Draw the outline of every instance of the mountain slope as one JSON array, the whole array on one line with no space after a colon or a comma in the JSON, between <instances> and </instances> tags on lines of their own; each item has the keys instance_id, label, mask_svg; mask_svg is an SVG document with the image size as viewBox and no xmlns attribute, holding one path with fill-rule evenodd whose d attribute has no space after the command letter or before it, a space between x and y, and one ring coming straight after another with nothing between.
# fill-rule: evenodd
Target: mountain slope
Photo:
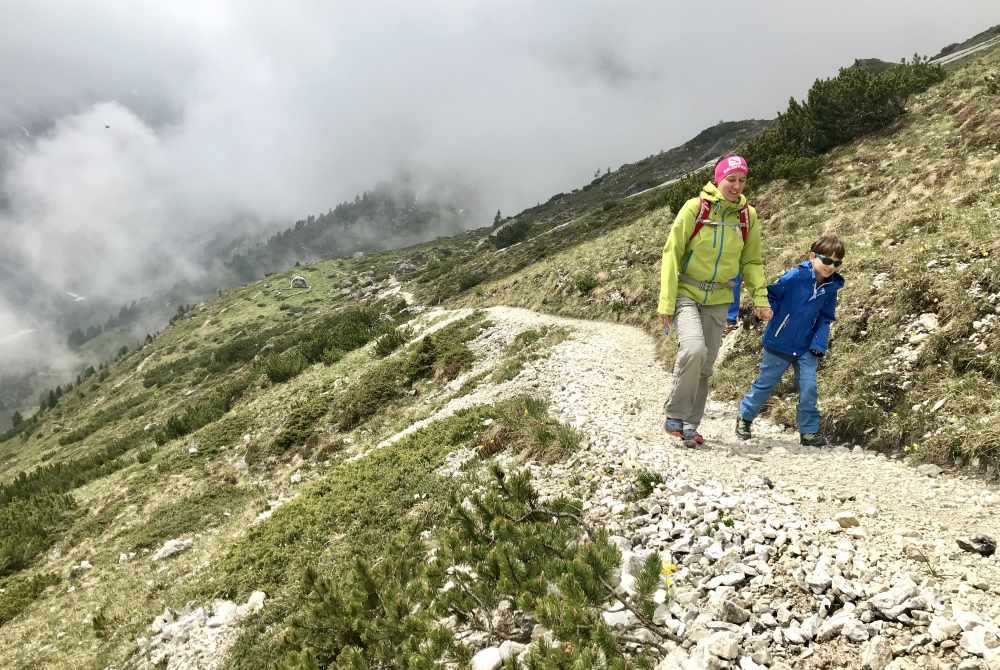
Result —
<instances>
[{"instance_id":1,"label":"mountain slope","mask_svg":"<svg viewBox=\"0 0 1000 670\"><path fill-rule=\"evenodd\" d=\"M908 644L928 630L929 616L957 619L961 607L995 619L992 562L954 550L953 536L936 542L929 533L996 533L990 493L975 483L942 478L937 488L883 456L834 451L799 469L812 453L788 448L788 436L760 421L761 436L731 468L726 462L728 406L750 381L759 352L758 336L747 327L732 337L717 377L711 448L703 454L673 454L658 431L657 403L667 383L648 338L628 323L653 333L660 249L672 218L655 194L624 198L633 178L611 177L512 218L528 222L524 238L499 249L485 229L395 252L320 262L234 289L192 310L106 372L85 378L30 428L0 444L0 510L11 510L0 546L0 654L15 667L143 667L170 646L150 624L167 608L217 616L229 608L216 597L245 603L257 589L266 594L262 610L178 629L175 665L186 663L201 649L201 667L275 668L316 621L298 618L322 609L315 583L301 578L307 567L349 585L355 558L379 567L404 562L386 548L401 535L416 554L420 538L444 545L437 533L453 528L456 503L484 489L492 457L507 466L527 463L546 493L566 493L584 502L590 523L612 528L637 557L653 550L679 570L655 584L677 595L678 622L709 635L698 615L730 597L762 604L748 631L725 620L740 656L766 651L774 667L803 667L806 651L833 667L855 667L860 648L837 632L814 644L792 642L792 631L829 620L898 643L910 668L958 662L956 647ZM752 195L765 220L768 276L795 261L818 232L830 226L847 240L846 288L821 380L826 429L847 443L939 460L996 467L999 277L995 268L1000 114L988 77L1000 73L1000 55L993 53L955 72L947 81L910 101L907 114L893 127L832 151L812 184L773 182ZM868 601L890 585L906 587L902 572L915 576L925 601L888 618ZM835 508L878 504L886 523L854 519L870 529L845 537L823 526ZM479 314L464 308L499 304L620 323L575 325L500 309ZM795 408L787 386L769 408L777 424L789 422ZM847 592L804 586L806 575L818 583L820 568L848 581ZM153 560L171 540L192 540L185 552ZM485 631L456 623L471 641L486 644ZM459 311L425 311L421 297ZM417 422L434 418L396 442L385 443ZM658 339L659 356L668 361L673 344ZM292 288L291 274L304 275L310 288ZM525 642L523 617L510 635ZM829 471L838 490L815 481ZM707 583L734 576L738 587ZM656 172L649 182L677 175Z\"/></svg>"}]
</instances>

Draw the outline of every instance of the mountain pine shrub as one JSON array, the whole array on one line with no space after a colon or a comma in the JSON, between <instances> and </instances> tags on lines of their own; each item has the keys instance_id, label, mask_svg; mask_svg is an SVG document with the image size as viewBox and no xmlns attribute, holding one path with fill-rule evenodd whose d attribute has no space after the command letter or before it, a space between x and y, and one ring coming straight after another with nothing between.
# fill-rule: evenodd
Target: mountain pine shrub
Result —
<instances>
[{"instance_id":1,"label":"mountain pine shrub","mask_svg":"<svg viewBox=\"0 0 1000 670\"><path fill-rule=\"evenodd\" d=\"M654 651L661 653L670 633L653 623L654 592L669 585L657 554L651 554L638 572L635 592L627 597L616 593L622 555L603 532L585 524L579 504L564 497L542 503L527 473L508 474L495 467L484 491L462 500L452 494L448 522L432 539L433 553L415 537L400 536L375 560L356 559L350 579L333 580L309 570L305 580L306 604L292 620L284 640L286 668L448 668L467 663L473 651L460 644L441 621L450 621L452 626L488 632L490 644L510 639L528 642L529 618L542 624L562 643L558 648L539 644L528 656L528 667L540 669L569 668L652 668ZM601 615L612 603L630 610L638 623L621 630L611 629ZM639 644L639 654L626 655L626 645ZM653 635L635 636L641 628Z\"/></svg>"},{"instance_id":2,"label":"mountain pine shrub","mask_svg":"<svg viewBox=\"0 0 1000 670\"><path fill-rule=\"evenodd\" d=\"M779 178L797 181L813 179L823 165L822 155L831 149L869 133L887 128L905 112L905 98L942 81L946 75L944 69L916 56L909 62L905 61L877 74L856 67L842 68L836 77L816 80L802 103L791 98L785 112L779 113L777 121L735 151L746 157L752 167L750 176L754 187ZM706 168L689 174L663 190L650 206L667 206L675 212L712 177L712 169Z\"/></svg>"},{"instance_id":3,"label":"mountain pine shrub","mask_svg":"<svg viewBox=\"0 0 1000 670\"><path fill-rule=\"evenodd\" d=\"M64 446L81 441L102 428L115 422L128 412L141 406L150 396L140 393L112 405L98 412L84 425L59 438L59 444Z\"/></svg>"},{"instance_id":4,"label":"mountain pine shrub","mask_svg":"<svg viewBox=\"0 0 1000 670\"><path fill-rule=\"evenodd\" d=\"M252 371L236 377L222 384L199 400L186 406L180 413L170 416L163 427L154 436L156 443L161 445L195 431L223 417L235 404L246 390L256 380L256 376Z\"/></svg>"},{"instance_id":5,"label":"mountain pine shrub","mask_svg":"<svg viewBox=\"0 0 1000 670\"><path fill-rule=\"evenodd\" d=\"M329 408L329 399L320 396L310 399L292 410L283 425L281 431L274 441L271 450L281 453L298 446L304 445L315 432L319 421L327 412Z\"/></svg>"},{"instance_id":6,"label":"mountain pine shrub","mask_svg":"<svg viewBox=\"0 0 1000 670\"><path fill-rule=\"evenodd\" d=\"M577 274L574 278L574 285L577 291L582 295L588 295L597 287L599 283L596 277L593 273L588 271Z\"/></svg>"},{"instance_id":7,"label":"mountain pine shrub","mask_svg":"<svg viewBox=\"0 0 1000 670\"><path fill-rule=\"evenodd\" d=\"M660 473L645 469L639 472L633 485L632 497L635 501L647 498L653 493L655 487L664 483L664 479Z\"/></svg>"},{"instance_id":8,"label":"mountain pine shrub","mask_svg":"<svg viewBox=\"0 0 1000 670\"><path fill-rule=\"evenodd\" d=\"M36 556L46 550L54 543L69 517L69 513L75 506L71 496L58 493L47 493L26 498L14 500L0 508L0 529L4 530L0 538L0 578L27 568Z\"/></svg>"},{"instance_id":9,"label":"mountain pine shrub","mask_svg":"<svg viewBox=\"0 0 1000 670\"><path fill-rule=\"evenodd\" d=\"M276 384L286 382L301 373L309 364L305 354L295 347L287 350L270 354L261 363L262 370L271 382ZM322 350L318 353L322 356Z\"/></svg>"},{"instance_id":10,"label":"mountain pine shrub","mask_svg":"<svg viewBox=\"0 0 1000 670\"><path fill-rule=\"evenodd\" d=\"M43 573L36 575L30 576L17 575L0 581L0 626L12 620L38 598L45 589L59 583L60 577L53 573Z\"/></svg>"},{"instance_id":11,"label":"mountain pine shrub","mask_svg":"<svg viewBox=\"0 0 1000 670\"><path fill-rule=\"evenodd\" d=\"M347 389L340 394L335 402L333 415L340 430L351 430L375 414L401 395L417 381L428 379L453 380L476 359L466 344L483 330L486 324L481 314L476 313L424 337L414 344L408 353L402 353L402 363L395 358L387 359L365 372Z\"/></svg>"},{"instance_id":12,"label":"mountain pine shrub","mask_svg":"<svg viewBox=\"0 0 1000 670\"><path fill-rule=\"evenodd\" d=\"M494 246L498 249L502 249L511 246L528 238L532 231L532 221L528 218L519 218L500 229L493 234Z\"/></svg>"},{"instance_id":13,"label":"mountain pine shrub","mask_svg":"<svg viewBox=\"0 0 1000 670\"><path fill-rule=\"evenodd\" d=\"M383 358L391 354L413 337L413 332L410 328L404 327L394 327L383 333L376 341L374 348L374 352L377 357Z\"/></svg>"}]
</instances>

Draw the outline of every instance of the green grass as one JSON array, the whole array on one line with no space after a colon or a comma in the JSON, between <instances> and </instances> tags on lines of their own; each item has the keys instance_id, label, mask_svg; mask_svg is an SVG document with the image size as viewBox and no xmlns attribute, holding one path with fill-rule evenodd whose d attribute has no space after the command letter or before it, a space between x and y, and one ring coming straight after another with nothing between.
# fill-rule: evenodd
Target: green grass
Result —
<instances>
[{"instance_id":1,"label":"green grass","mask_svg":"<svg viewBox=\"0 0 1000 670\"><path fill-rule=\"evenodd\" d=\"M392 358L381 361L363 373L344 391L340 393L334 402L333 418L341 431L352 430L402 396L416 382L429 379L447 381L454 379L473 362L474 356L466 344L488 326L481 314L476 313L422 338L409 349Z\"/></svg>"},{"instance_id":2,"label":"green grass","mask_svg":"<svg viewBox=\"0 0 1000 670\"><path fill-rule=\"evenodd\" d=\"M260 493L249 488L224 484L211 486L207 490L172 501L149 511L149 521L133 528L116 540L123 550L154 549L167 540L193 534L225 522L225 513L237 511L254 499L259 499Z\"/></svg>"}]
</instances>

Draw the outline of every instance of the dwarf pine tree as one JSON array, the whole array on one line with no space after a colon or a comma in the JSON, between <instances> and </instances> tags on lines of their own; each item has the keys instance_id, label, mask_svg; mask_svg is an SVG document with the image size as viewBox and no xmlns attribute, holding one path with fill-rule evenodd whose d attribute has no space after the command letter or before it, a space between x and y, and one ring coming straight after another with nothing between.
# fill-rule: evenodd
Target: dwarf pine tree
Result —
<instances>
[{"instance_id":1,"label":"dwarf pine tree","mask_svg":"<svg viewBox=\"0 0 1000 670\"><path fill-rule=\"evenodd\" d=\"M424 559L425 549L417 538L394 540L380 560L373 564L357 558L348 579L339 582L319 575L312 568L307 571L304 584L308 595L307 605L293 620L284 641L289 652L285 660L285 668L304 670L327 668L358 670L373 668L405 668L427 670L469 660L469 652L455 643L452 633L436 621L427 604L442 584L442 575L429 567Z\"/></svg>"},{"instance_id":2,"label":"dwarf pine tree","mask_svg":"<svg viewBox=\"0 0 1000 670\"><path fill-rule=\"evenodd\" d=\"M487 491L460 500L453 495L449 523L433 537L429 561L422 543L413 539L393 542L382 557L371 563L358 559L349 579L338 582L310 571L305 582L309 603L293 621L286 636L286 668L307 669L332 668L345 669L389 668L442 669L467 663L473 651L455 640L456 630L485 632L489 645L510 639L527 643L534 621L551 631L551 640L533 645L522 666L537 670L568 670L581 667L614 669L651 668L672 634L653 623L654 593L665 586L658 554L652 553L636 576L636 585L631 595L619 590L621 554L602 530L592 529L584 522L579 504L565 497L542 502L525 472L510 475L494 467ZM631 611L633 625L612 629L601 615L611 607ZM510 659L505 667L519 667Z\"/></svg>"}]
</instances>

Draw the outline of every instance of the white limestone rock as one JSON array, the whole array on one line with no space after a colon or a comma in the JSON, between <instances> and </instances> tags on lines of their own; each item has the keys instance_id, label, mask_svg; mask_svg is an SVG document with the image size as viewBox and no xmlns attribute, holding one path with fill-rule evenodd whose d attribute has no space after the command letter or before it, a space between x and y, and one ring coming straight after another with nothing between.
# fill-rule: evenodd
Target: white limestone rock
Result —
<instances>
[{"instance_id":1,"label":"white limestone rock","mask_svg":"<svg viewBox=\"0 0 1000 670\"><path fill-rule=\"evenodd\" d=\"M188 538L184 539L174 539L166 541L153 555L150 560L158 561L169 557L189 549L193 546L193 539Z\"/></svg>"},{"instance_id":2,"label":"white limestone rock","mask_svg":"<svg viewBox=\"0 0 1000 670\"><path fill-rule=\"evenodd\" d=\"M887 639L881 636L875 636L868 641L864 647L861 660L863 670L884 670L893 661L892 649Z\"/></svg>"},{"instance_id":3,"label":"white limestone rock","mask_svg":"<svg viewBox=\"0 0 1000 670\"><path fill-rule=\"evenodd\" d=\"M503 663L503 659L500 649L496 647L489 647L479 651L473 656L471 664L472 670L497 670Z\"/></svg>"}]
</instances>

